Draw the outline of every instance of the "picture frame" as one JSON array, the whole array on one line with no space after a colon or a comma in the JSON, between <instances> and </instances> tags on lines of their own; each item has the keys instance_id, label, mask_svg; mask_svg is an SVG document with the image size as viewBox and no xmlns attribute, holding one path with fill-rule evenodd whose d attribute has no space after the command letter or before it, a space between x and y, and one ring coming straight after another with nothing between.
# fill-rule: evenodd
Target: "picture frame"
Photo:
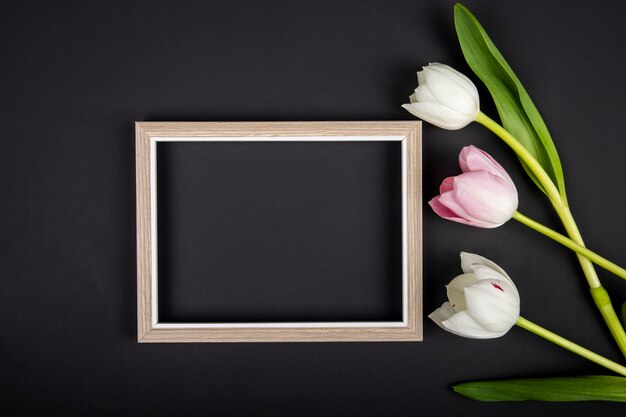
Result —
<instances>
[{"instance_id":1,"label":"picture frame","mask_svg":"<svg viewBox=\"0 0 626 417\"><path fill-rule=\"evenodd\" d=\"M386 341L422 341L422 300L421 145L421 121L365 121L360 122L136 122L136 203L137 225L137 340L141 343L213 342L363 342ZM402 321L365 322L270 322L238 323L166 323L159 321L158 306L158 258L156 155L158 143L169 141L187 142L246 141L277 142L286 141L302 142L311 141L399 141L402 148Z\"/></svg>"}]
</instances>

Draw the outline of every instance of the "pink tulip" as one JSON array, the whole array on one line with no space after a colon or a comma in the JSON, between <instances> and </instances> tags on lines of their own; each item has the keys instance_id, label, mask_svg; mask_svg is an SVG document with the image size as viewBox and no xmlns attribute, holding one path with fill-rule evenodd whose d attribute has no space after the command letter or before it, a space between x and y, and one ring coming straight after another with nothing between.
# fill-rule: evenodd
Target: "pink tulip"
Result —
<instances>
[{"instance_id":1,"label":"pink tulip","mask_svg":"<svg viewBox=\"0 0 626 417\"><path fill-rule=\"evenodd\" d=\"M456 222L484 228L495 228L507 222L517 210L518 204L518 195L515 185L503 167L484 151L474 146L468 146L463 148L459 156L459 163L463 173L457 176L446 178L440 186L440 194L432 199L429 204L440 217Z\"/></svg>"}]
</instances>

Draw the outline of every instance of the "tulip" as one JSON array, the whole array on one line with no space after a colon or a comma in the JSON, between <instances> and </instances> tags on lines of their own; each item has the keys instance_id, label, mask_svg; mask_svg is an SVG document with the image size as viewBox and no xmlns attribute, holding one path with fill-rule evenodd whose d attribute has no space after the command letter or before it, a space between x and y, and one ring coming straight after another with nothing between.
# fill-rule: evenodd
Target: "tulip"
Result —
<instances>
[{"instance_id":1,"label":"tulip","mask_svg":"<svg viewBox=\"0 0 626 417\"><path fill-rule=\"evenodd\" d=\"M435 212L442 218L464 224L485 228L493 228L498 227L512 218L542 234L562 244L600 266L621 277L626 279L626 269L625 269L563 235L533 220L517 211L518 197L514 183L504 168L487 153L474 146L464 147L459 156L459 162L463 174L445 179L440 187L440 194L432 199L429 203Z\"/></svg>"},{"instance_id":2,"label":"tulip","mask_svg":"<svg viewBox=\"0 0 626 417\"><path fill-rule=\"evenodd\" d=\"M520 301L518 292L513 282L503 269L491 261L481 256L462 252L461 257L462 267L464 274L457 276L446 286L448 299L442 306L429 315L434 322L447 331L465 337L477 339L486 339L500 337L510 330L516 323L520 313Z\"/></svg>"},{"instance_id":3,"label":"tulip","mask_svg":"<svg viewBox=\"0 0 626 417\"><path fill-rule=\"evenodd\" d=\"M429 204L437 214L443 218L456 222L484 228L495 228L510 220L517 211L518 203L518 195L515 185L505 170L488 154L475 146L467 146L460 152L459 161L463 173L455 177L446 178L440 186L440 194L431 200Z\"/></svg>"},{"instance_id":4,"label":"tulip","mask_svg":"<svg viewBox=\"0 0 626 417\"><path fill-rule=\"evenodd\" d=\"M414 93L410 97L410 103L401 106L407 110L415 116L444 129L453 130L461 129L476 119L480 111L478 91L473 83L464 75L447 65L438 63L431 63L417 73L418 85Z\"/></svg>"},{"instance_id":5,"label":"tulip","mask_svg":"<svg viewBox=\"0 0 626 417\"><path fill-rule=\"evenodd\" d=\"M626 367L612 361L562 337L520 316L520 300L517 288L504 270L494 262L479 255L461 252L461 266L464 273L456 277L446 286L448 301L428 316L432 320L440 327L451 333L468 338L477 339L488 339L503 336L515 325L527 330L589 360L626 377Z\"/></svg>"}]
</instances>

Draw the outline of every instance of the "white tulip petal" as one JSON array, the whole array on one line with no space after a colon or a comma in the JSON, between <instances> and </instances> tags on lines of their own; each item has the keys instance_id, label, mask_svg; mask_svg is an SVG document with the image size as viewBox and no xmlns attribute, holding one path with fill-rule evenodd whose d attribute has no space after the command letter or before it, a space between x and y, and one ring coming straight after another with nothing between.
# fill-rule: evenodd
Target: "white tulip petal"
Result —
<instances>
[{"instance_id":1,"label":"white tulip petal","mask_svg":"<svg viewBox=\"0 0 626 417\"><path fill-rule=\"evenodd\" d=\"M439 63L432 63L428 65L431 69L439 72L449 77L455 81L461 86L466 89L467 93L471 96L477 107L479 107L479 96L478 91L474 83L466 76L460 72L447 65Z\"/></svg>"},{"instance_id":2,"label":"white tulip petal","mask_svg":"<svg viewBox=\"0 0 626 417\"><path fill-rule=\"evenodd\" d=\"M489 331L482 327L469 315L467 311L462 311L442 322L440 327L454 334L465 337L475 339L487 339L500 337L507 332Z\"/></svg>"},{"instance_id":3,"label":"white tulip petal","mask_svg":"<svg viewBox=\"0 0 626 417\"><path fill-rule=\"evenodd\" d=\"M420 85L425 84L426 80L424 72L424 70L420 71L418 71L417 74L418 85Z\"/></svg>"},{"instance_id":4,"label":"white tulip petal","mask_svg":"<svg viewBox=\"0 0 626 417\"><path fill-rule=\"evenodd\" d=\"M448 77L459 85L466 89L467 93L471 96L477 107L479 107L479 96L478 91L474 83L470 79L460 72L454 69L449 66L444 64L435 63L430 65L430 69L440 72Z\"/></svg>"},{"instance_id":5,"label":"white tulip petal","mask_svg":"<svg viewBox=\"0 0 626 417\"><path fill-rule=\"evenodd\" d=\"M500 280L482 280L469 287L465 288L465 294L467 306L467 312L475 322L488 331L497 332L506 332L514 325L519 317L519 310L520 303L519 296L515 288L509 285L508 281Z\"/></svg>"},{"instance_id":6,"label":"white tulip petal","mask_svg":"<svg viewBox=\"0 0 626 417\"><path fill-rule=\"evenodd\" d=\"M438 103L464 115L474 118L479 111L479 107L473 94L471 94L466 86L459 82L457 78L451 78L448 74L436 69L429 67L425 67L425 75L426 83L432 92Z\"/></svg>"},{"instance_id":7,"label":"white tulip petal","mask_svg":"<svg viewBox=\"0 0 626 417\"><path fill-rule=\"evenodd\" d=\"M448 299L451 304L453 309L458 312L465 310L467 307L465 299L464 289L467 287L476 283L477 279L473 273L459 275L455 278L446 286Z\"/></svg>"},{"instance_id":8,"label":"white tulip petal","mask_svg":"<svg viewBox=\"0 0 626 417\"><path fill-rule=\"evenodd\" d=\"M437 102L432 92L427 84L422 84L415 90L414 95L415 101L411 103L418 102L426 102L435 103Z\"/></svg>"},{"instance_id":9,"label":"white tulip petal","mask_svg":"<svg viewBox=\"0 0 626 417\"><path fill-rule=\"evenodd\" d=\"M477 281L486 280L501 280L506 282L517 292L518 292L512 280L506 274L502 274L498 271L490 267L483 265L474 265L474 274L477 280Z\"/></svg>"},{"instance_id":10,"label":"white tulip petal","mask_svg":"<svg viewBox=\"0 0 626 417\"><path fill-rule=\"evenodd\" d=\"M471 253L465 252L460 252L461 263L461 267L464 273L472 273L473 271L472 266L475 264L482 265L486 264L487 259L479 255Z\"/></svg>"},{"instance_id":11,"label":"white tulip petal","mask_svg":"<svg viewBox=\"0 0 626 417\"><path fill-rule=\"evenodd\" d=\"M452 307L449 302L444 302L442 306L431 313L428 317L436 323L441 327L442 325L441 323L446 320L453 316L456 312Z\"/></svg>"},{"instance_id":12,"label":"white tulip petal","mask_svg":"<svg viewBox=\"0 0 626 417\"><path fill-rule=\"evenodd\" d=\"M460 256L461 260L461 265L463 272L468 273L475 272L475 266L477 265L484 266L497 272L501 277L497 279L504 279L508 282L515 288L516 288L512 280L503 268L502 268L494 262L486 258L476 254L464 252L461 252Z\"/></svg>"},{"instance_id":13,"label":"white tulip petal","mask_svg":"<svg viewBox=\"0 0 626 417\"><path fill-rule=\"evenodd\" d=\"M451 130L461 129L474 120L474 118L463 115L436 103L423 103L418 102L414 103L401 105L403 107L415 116L441 128Z\"/></svg>"},{"instance_id":14,"label":"white tulip petal","mask_svg":"<svg viewBox=\"0 0 626 417\"><path fill-rule=\"evenodd\" d=\"M417 72L418 86L414 94L410 96L410 105L414 106L425 105L425 107L415 107L411 108L406 105L402 106L418 117L441 128L452 130L460 129L474 120L479 112L479 99L478 92L474 84L462 74L446 65L438 63L432 63Z\"/></svg>"},{"instance_id":15,"label":"white tulip petal","mask_svg":"<svg viewBox=\"0 0 626 417\"><path fill-rule=\"evenodd\" d=\"M462 270L466 273L474 272L473 265L482 265L493 269L502 275L509 277L507 273L498 265L494 262L484 257L477 254L466 252L461 252L460 254Z\"/></svg>"},{"instance_id":16,"label":"white tulip petal","mask_svg":"<svg viewBox=\"0 0 626 417\"><path fill-rule=\"evenodd\" d=\"M519 295L515 286L503 269L491 261L479 255L462 252L461 257L462 267L465 273L456 277L446 286L449 300L429 316L437 325L454 334L465 337L477 339L495 338L506 334L519 318L520 306Z\"/></svg>"},{"instance_id":17,"label":"white tulip petal","mask_svg":"<svg viewBox=\"0 0 626 417\"><path fill-rule=\"evenodd\" d=\"M477 279L477 281L486 280L502 280L507 281L504 276L497 271L487 266L475 264L473 267L473 273Z\"/></svg>"}]
</instances>

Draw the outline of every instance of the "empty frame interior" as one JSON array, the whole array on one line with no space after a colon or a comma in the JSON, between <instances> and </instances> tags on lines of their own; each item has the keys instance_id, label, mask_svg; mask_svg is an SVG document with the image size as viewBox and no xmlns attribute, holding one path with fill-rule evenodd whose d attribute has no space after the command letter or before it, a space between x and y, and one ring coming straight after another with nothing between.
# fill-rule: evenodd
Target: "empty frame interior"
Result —
<instances>
[{"instance_id":1,"label":"empty frame interior","mask_svg":"<svg viewBox=\"0 0 626 417\"><path fill-rule=\"evenodd\" d=\"M402 146L400 141L300 141L260 142L247 140L228 141L156 142L157 233L159 237L157 251L158 321L166 323L195 322L306 322L403 321L402 277L403 271L402 222Z\"/></svg>"},{"instance_id":2,"label":"empty frame interior","mask_svg":"<svg viewBox=\"0 0 626 417\"><path fill-rule=\"evenodd\" d=\"M137 122L138 340L144 342L345 341L421 340L420 122L187 123Z\"/></svg>"}]
</instances>

